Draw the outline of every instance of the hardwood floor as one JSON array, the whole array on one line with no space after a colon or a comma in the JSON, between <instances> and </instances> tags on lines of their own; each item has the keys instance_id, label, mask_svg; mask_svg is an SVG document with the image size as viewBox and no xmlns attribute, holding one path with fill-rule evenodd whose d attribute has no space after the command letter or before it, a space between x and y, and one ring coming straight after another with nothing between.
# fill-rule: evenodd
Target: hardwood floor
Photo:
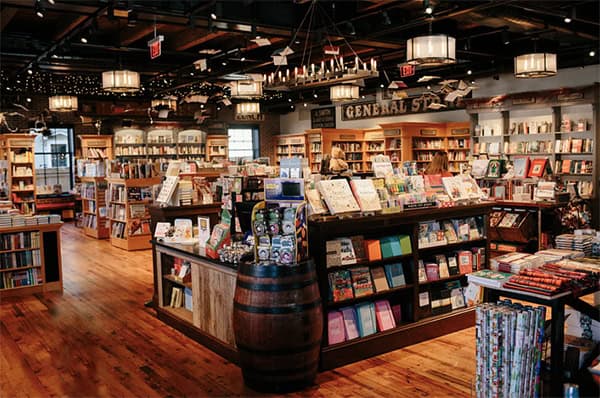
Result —
<instances>
[{"instance_id":1,"label":"hardwood floor","mask_svg":"<svg viewBox=\"0 0 600 398\"><path fill-rule=\"evenodd\" d=\"M87 237L72 225L67 224L62 229L64 293L5 299L0 303L0 397L34 397L57 396L84 397L108 396L125 397L155 397L256 396L260 395L244 386L239 368L156 319L153 311L142 304L152 296L151 251L127 252L111 246L108 241L100 241ZM474 346L474 327L466 330L320 374L314 386L291 396L362 397L447 397L470 396L475 369Z\"/></svg>"}]
</instances>

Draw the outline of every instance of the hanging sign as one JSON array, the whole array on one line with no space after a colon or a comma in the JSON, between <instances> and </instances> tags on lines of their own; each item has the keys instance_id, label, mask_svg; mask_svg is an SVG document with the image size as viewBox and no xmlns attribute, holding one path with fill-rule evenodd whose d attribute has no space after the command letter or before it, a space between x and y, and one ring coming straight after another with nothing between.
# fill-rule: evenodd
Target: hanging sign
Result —
<instances>
[{"instance_id":1,"label":"hanging sign","mask_svg":"<svg viewBox=\"0 0 600 398\"><path fill-rule=\"evenodd\" d=\"M407 77L415 75L415 66L410 64L404 64L400 66L400 76L403 77Z\"/></svg>"},{"instance_id":2,"label":"hanging sign","mask_svg":"<svg viewBox=\"0 0 600 398\"><path fill-rule=\"evenodd\" d=\"M161 54L161 44L164 39L164 35L159 35L148 41L148 43L147 44L149 48L150 54L150 59L154 59L158 58Z\"/></svg>"}]
</instances>

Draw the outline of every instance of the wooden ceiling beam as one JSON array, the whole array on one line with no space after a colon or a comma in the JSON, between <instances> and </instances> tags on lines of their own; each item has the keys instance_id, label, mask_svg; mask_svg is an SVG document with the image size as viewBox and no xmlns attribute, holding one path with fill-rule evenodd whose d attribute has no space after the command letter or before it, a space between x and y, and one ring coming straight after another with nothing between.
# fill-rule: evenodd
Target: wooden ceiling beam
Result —
<instances>
[{"instance_id":1,"label":"wooden ceiling beam","mask_svg":"<svg viewBox=\"0 0 600 398\"><path fill-rule=\"evenodd\" d=\"M196 46L206 43L213 40L224 36L228 34L228 32L222 31L216 31L218 32L213 32L203 35L198 35L197 33L193 39L177 45L175 47L175 51L184 51ZM174 43L178 43L180 40L174 39L173 40Z\"/></svg>"},{"instance_id":2,"label":"wooden ceiling beam","mask_svg":"<svg viewBox=\"0 0 600 398\"><path fill-rule=\"evenodd\" d=\"M0 31L1 33L4 29L13 18L16 14L18 10L17 8L7 7L3 8L0 12Z\"/></svg>"},{"instance_id":3,"label":"wooden ceiling beam","mask_svg":"<svg viewBox=\"0 0 600 398\"><path fill-rule=\"evenodd\" d=\"M87 16L81 15L75 18L69 22L68 20L53 36L51 40L56 41L61 40L64 36L82 23L87 20Z\"/></svg>"},{"instance_id":4,"label":"wooden ceiling beam","mask_svg":"<svg viewBox=\"0 0 600 398\"><path fill-rule=\"evenodd\" d=\"M127 33L121 36L120 43L125 46L128 46L133 43L147 36L152 33L153 33L154 29L154 24L142 24L144 25L139 25L132 29L127 30ZM161 24L156 24L157 31L161 29L165 28L169 25Z\"/></svg>"}]
</instances>

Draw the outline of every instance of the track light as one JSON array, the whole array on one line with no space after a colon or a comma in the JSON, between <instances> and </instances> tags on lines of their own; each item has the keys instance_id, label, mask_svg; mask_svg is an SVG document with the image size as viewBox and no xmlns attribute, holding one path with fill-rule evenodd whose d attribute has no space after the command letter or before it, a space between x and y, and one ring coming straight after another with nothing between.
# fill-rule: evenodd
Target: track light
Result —
<instances>
[{"instance_id":1,"label":"track light","mask_svg":"<svg viewBox=\"0 0 600 398\"><path fill-rule=\"evenodd\" d=\"M594 57L596 54L597 53L593 50L592 49L589 53L589 54L590 57Z\"/></svg>"},{"instance_id":2,"label":"track light","mask_svg":"<svg viewBox=\"0 0 600 398\"><path fill-rule=\"evenodd\" d=\"M564 22L567 23L567 24L572 22L572 20L569 16L565 16L564 18Z\"/></svg>"},{"instance_id":3,"label":"track light","mask_svg":"<svg viewBox=\"0 0 600 398\"><path fill-rule=\"evenodd\" d=\"M313 97L316 98L318 98L318 94L315 92L314 94L313 92Z\"/></svg>"},{"instance_id":4,"label":"track light","mask_svg":"<svg viewBox=\"0 0 600 398\"><path fill-rule=\"evenodd\" d=\"M212 20L216 20L217 19L217 15L215 13L211 13L210 16L210 17Z\"/></svg>"},{"instance_id":5,"label":"track light","mask_svg":"<svg viewBox=\"0 0 600 398\"><path fill-rule=\"evenodd\" d=\"M43 7L41 6L39 2L36 2L34 9L35 11L36 16L37 16L40 18L44 18L45 14Z\"/></svg>"},{"instance_id":6,"label":"track light","mask_svg":"<svg viewBox=\"0 0 600 398\"><path fill-rule=\"evenodd\" d=\"M55 5L55 0L47 0L48 3L52 5Z\"/></svg>"},{"instance_id":7,"label":"track light","mask_svg":"<svg viewBox=\"0 0 600 398\"><path fill-rule=\"evenodd\" d=\"M506 45L510 44L510 38L508 30L504 30L503 32L502 30L502 41L504 45Z\"/></svg>"},{"instance_id":8,"label":"track light","mask_svg":"<svg viewBox=\"0 0 600 398\"><path fill-rule=\"evenodd\" d=\"M430 4L429 0L423 0L423 5L425 14L430 15L433 13L433 9Z\"/></svg>"},{"instance_id":9,"label":"track light","mask_svg":"<svg viewBox=\"0 0 600 398\"><path fill-rule=\"evenodd\" d=\"M472 70L468 69L470 70L467 70L467 75L472 75Z\"/></svg>"},{"instance_id":10,"label":"track light","mask_svg":"<svg viewBox=\"0 0 600 398\"><path fill-rule=\"evenodd\" d=\"M30 67L27 71L28 74L31 75L33 74L33 71Z\"/></svg>"},{"instance_id":11,"label":"track light","mask_svg":"<svg viewBox=\"0 0 600 398\"><path fill-rule=\"evenodd\" d=\"M80 41L85 44L89 42L88 41L86 37L82 37L81 36Z\"/></svg>"}]
</instances>

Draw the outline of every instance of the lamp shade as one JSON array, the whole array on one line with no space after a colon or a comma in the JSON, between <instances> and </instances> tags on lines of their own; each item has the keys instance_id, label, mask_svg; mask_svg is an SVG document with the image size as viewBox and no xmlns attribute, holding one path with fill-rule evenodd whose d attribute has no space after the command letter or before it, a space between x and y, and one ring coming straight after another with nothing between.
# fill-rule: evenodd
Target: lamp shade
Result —
<instances>
[{"instance_id":1,"label":"lamp shade","mask_svg":"<svg viewBox=\"0 0 600 398\"><path fill-rule=\"evenodd\" d=\"M135 92L139 90L140 86L140 77L138 72L126 70L115 70L111 71L102 72L102 84L103 90L120 93Z\"/></svg>"},{"instance_id":2,"label":"lamp shade","mask_svg":"<svg viewBox=\"0 0 600 398\"><path fill-rule=\"evenodd\" d=\"M243 115L255 115L260 114L260 103L258 102L244 102L240 103L237 103L235 108L236 110L236 114Z\"/></svg>"},{"instance_id":3,"label":"lamp shade","mask_svg":"<svg viewBox=\"0 0 600 398\"><path fill-rule=\"evenodd\" d=\"M235 81L231 83L231 94L232 98L253 98L262 96L262 81L246 80L241 80L239 81Z\"/></svg>"},{"instance_id":4,"label":"lamp shade","mask_svg":"<svg viewBox=\"0 0 600 398\"><path fill-rule=\"evenodd\" d=\"M415 37L407 40L407 63L414 65L429 66L456 63L456 47L455 38L441 34L439 35L428 35Z\"/></svg>"},{"instance_id":5,"label":"lamp shade","mask_svg":"<svg viewBox=\"0 0 600 398\"><path fill-rule=\"evenodd\" d=\"M177 109L177 100L172 98L163 98L161 99L153 99L151 102L151 107L155 109L166 109L174 111L178 110Z\"/></svg>"},{"instance_id":6,"label":"lamp shade","mask_svg":"<svg viewBox=\"0 0 600 398\"><path fill-rule=\"evenodd\" d=\"M330 100L335 101L341 101L354 100L359 98L359 87L355 85L347 84L338 84L340 85L330 86Z\"/></svg>"},{"instance_id":7,"label":"lamp shade","mask_svg":"<svg viewBox=\"0 0 600 398\"><path fill-rule=\"evenodd\" d=\"M531 53L521 55L514 58L514 75L518 78L541 78L557 75L557 58L556 54L550 53Z\"/></svg>"},{"instance_id":8,"label":"lamp shade","mask_svg":"<svg viewBox=\"0 0 600 398\"><path fill-rule=\"evenodd\" d=\"M78 98L75 96L61 95L53 96L49 97L49 111L63 112L76 111L78 108Z\"/></svg>"}]
</instances>

